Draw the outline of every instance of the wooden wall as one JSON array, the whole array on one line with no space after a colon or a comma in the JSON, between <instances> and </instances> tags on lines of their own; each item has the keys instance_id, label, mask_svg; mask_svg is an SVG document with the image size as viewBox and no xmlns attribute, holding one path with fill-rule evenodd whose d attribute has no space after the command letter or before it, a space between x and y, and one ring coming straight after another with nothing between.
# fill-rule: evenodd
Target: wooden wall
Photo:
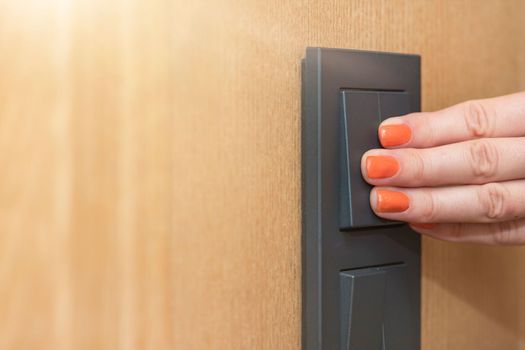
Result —
<instances>
[{"instance_id":1,"label":"wooden wall","mask_svg":"<svg viewBox=\"0 0 525 350\"><path fill-rule=\"evenodd\" d=\"M327 46L417 53L423 56L423 108L428 111L467 99L507 93L525 88L525 5L520 1L408 1L340 1L215 0L205 1L133 0L0 0L0 275L0 349L299 349L300 340L300 62L306 46ZM525 349L525 250L521 248L489 248L424 241L423 293L423 349Z\"/></svg>"}]
</instances>

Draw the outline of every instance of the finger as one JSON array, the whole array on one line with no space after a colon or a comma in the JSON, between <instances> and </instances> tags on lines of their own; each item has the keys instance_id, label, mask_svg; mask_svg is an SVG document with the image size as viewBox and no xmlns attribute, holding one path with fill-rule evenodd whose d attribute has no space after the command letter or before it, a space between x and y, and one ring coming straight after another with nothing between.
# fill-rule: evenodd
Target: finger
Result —
<instances>
[{"instance_id":1,"label":"finger","mask_svg":"<svg viewBox=\"0 0 525 350\"><path fill-rule=\"evenodd\" d=\"M516 245L525 244L525 219L516 220L485 224L446 224L428 225L410 224L411 228L418 232L437 239L454 242L477 243L497 245Z\"/></svg>"},{"instance_id":2,"label":"finger","mask_svg":"<svg viewBox=\"0 0 525 350\"><path fill-rule=\"evenodd\" d=\"M362 158L361 166L364 179L371 184L379 186L419 187L466 184L480 184L525 178L525 137L518 138L501 138L473 140L425 149L399 149L391 150L379 149L368 151Z\"/></svg>"},{"instance_id":3,"label":"finger","mask_svg":"<svg viewBox=\"0 0 525 350\"><path fill-rule=\"evenodd\" d=\"M413 113L403 116L386 119L380 126L378 131L380 140L383 146L388 148L397 147L404 147L425 148L479 138L492 137L508 137L525 136L525 92L488 99L468 101L436 112Z\"/></svg>"},{"instance_id":4,"label":"finger","mask_svg":"<svg viewBox=\"0 0 525 350\"><path fill-rule=\"evenodd\" d=\"M525 218L525 180L512 181L479 185L456 186L432 188L384 188L377 187L372 190L370 200L372 208L377 215L387 219L410 222L431 223L478 223L497 222Z\"/></svg>"}]
</instances>

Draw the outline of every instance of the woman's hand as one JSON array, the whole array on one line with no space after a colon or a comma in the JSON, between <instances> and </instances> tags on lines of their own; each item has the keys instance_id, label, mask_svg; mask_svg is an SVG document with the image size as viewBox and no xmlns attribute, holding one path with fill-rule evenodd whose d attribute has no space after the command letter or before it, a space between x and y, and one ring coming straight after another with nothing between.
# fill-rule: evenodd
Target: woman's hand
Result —
<instances>
[{"instance_id":1,"label":"woman's hand","mask_svg":"<svg viewBox=\"0 0 525 350\"><path fill-rule=\"evenodd\" d=\"M365 180L376 187L371 191L370 202L375 213L384 218L409 222L414 230L443 240L495 244L525 244L525 92L496 98L466 102L437 112L414 113L405 116L389 118L382 123L379 129L379 138L385 149L370 150L363 156L361 167Z\"/></svg>"}]
</instances>

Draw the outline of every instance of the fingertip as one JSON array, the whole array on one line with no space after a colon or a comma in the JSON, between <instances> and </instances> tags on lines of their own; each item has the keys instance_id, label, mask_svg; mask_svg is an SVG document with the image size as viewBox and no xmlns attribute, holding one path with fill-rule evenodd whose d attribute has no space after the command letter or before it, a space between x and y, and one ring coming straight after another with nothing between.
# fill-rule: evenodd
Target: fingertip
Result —
<instances>
[{"instance_id":1,"label":"fingertip","mask_svg":"<svg viewBox=\"0 0 525 350\"><path fill-rule=\"evenodd\" d=\"M365 168L366 160L370 155L372 155L374 150L368 150L362 155L361 160L361 166L362 172Z\"/></svg>"},{"instance_id":2,"label":"fingertip","mask_svg":"<svg viewBox=\"0 0 525 350\"><path fill-rule=\"evenodd\" d=\"M391 121L387 124L383 123L379 126L378 131L378 137L381 144L384 148L397 147L402 146L407 144L411 141L412 137L412 131L411 127L407 124L401 123L392 123ZM390 118L395 119L399 120L399 118Z\"/></svg>"},{"instance_id":3,"label":"fingertip","mask_svg":"<svg viewBox=\"0 0 525 350\"><path fill-rule=\"evenodd\" d=\"M377 191L375 187L370 191L370 205L373 211L377 214L376 210L377 204Z\"/></svg>"},{"instance_id":4,"label":"fingertip","mask_svg":"<svg viewBox=\"0 0 525 350\"><path fill-rule=\"evenodd\" d=\"M361 158L361 164L360 162L361 172L362 176L365 181L369 182L368 169L367 167L369 162L369 157L374 155L376 151L377 150L372 149L365 152Z\"/></svg>"},{"instance_id":5,"label":"fingertip","mask_svg":"<svg viewBox=\"0 0 525 350\"><path fill-rule=\"evenodd\" d=\"M365 179L376 180L385 180L390 178L399 173L400 167L398 160L394 157L385 155L368 155L365 160L365 167L364 172L367 174Z\"/></svg>"},{"instance_id":6,"label":"fingertip","mask_svg":"<svg viewBox=\"0 0 525 350\"><path fill-rule=\"evenodd\" d=\"M383 189L376 190L376 206L375 208L377 212L386 213L391 213L395 214L404 212L408 210L410 206L410 200L409 196L402 192L397 190L383 188Z\"/></svg>"}]
</instances>

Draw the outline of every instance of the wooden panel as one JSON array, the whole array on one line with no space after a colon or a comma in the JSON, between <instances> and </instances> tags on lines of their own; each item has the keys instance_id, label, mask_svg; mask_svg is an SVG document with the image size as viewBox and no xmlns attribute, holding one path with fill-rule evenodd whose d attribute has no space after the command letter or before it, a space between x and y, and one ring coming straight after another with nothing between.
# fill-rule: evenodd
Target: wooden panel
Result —
<instances>
[{"instance_id":1,"label":"wooden panel","mask_svg":"<svg viewBox=\"0 0 525 350\"><path fill-rule=\"evenodd\" d=\"M0 0L0 263L0 349L299 349L300 338L300 60L307 45L316 45L414 52L423 55L423 107L429 111L464 99L506 93L525 87L523 7L520 1L294 1L259 1L77 0ZM525 349L525 303L519 299L525 290L522 280L525 253L522 248L505 249L452 245L425 240L424 245L424 349Z\"/></svg>"},{"instance_id":2,"label":"wooden panel","mask_svg":"<svg viewBox=\"0 0 525 350\"><path fill-rule=\"evenodd\" d=\"M187 2L176 7L182 21L178 23L175 34L177 58L176 75L181 83L174 88L177 108L175 134L175 201L174 208L176 292L174 305L176 318L175 338L178 349L298 349L300 342L300 103L300 60L306 40L305 4L273 1L222 1L203 4Z\"/></svg>"},{"instance_id":3,"label":"wooden panel","mask_svg":"<svg viewBox=\"0 0 525 350\"><path fill-rule=\"evenodd\" d=\"M171 71L172 50L167 44L172 23L167 2L155 1L146 2L31 0L32 1L0 1L0 166L2 170L0 183L0 349L172 349L173 329L172 297L174 293L171 209L172 198L171 135L173 108L169 87L175 81Z\"/></svg>"}]
</instances>

